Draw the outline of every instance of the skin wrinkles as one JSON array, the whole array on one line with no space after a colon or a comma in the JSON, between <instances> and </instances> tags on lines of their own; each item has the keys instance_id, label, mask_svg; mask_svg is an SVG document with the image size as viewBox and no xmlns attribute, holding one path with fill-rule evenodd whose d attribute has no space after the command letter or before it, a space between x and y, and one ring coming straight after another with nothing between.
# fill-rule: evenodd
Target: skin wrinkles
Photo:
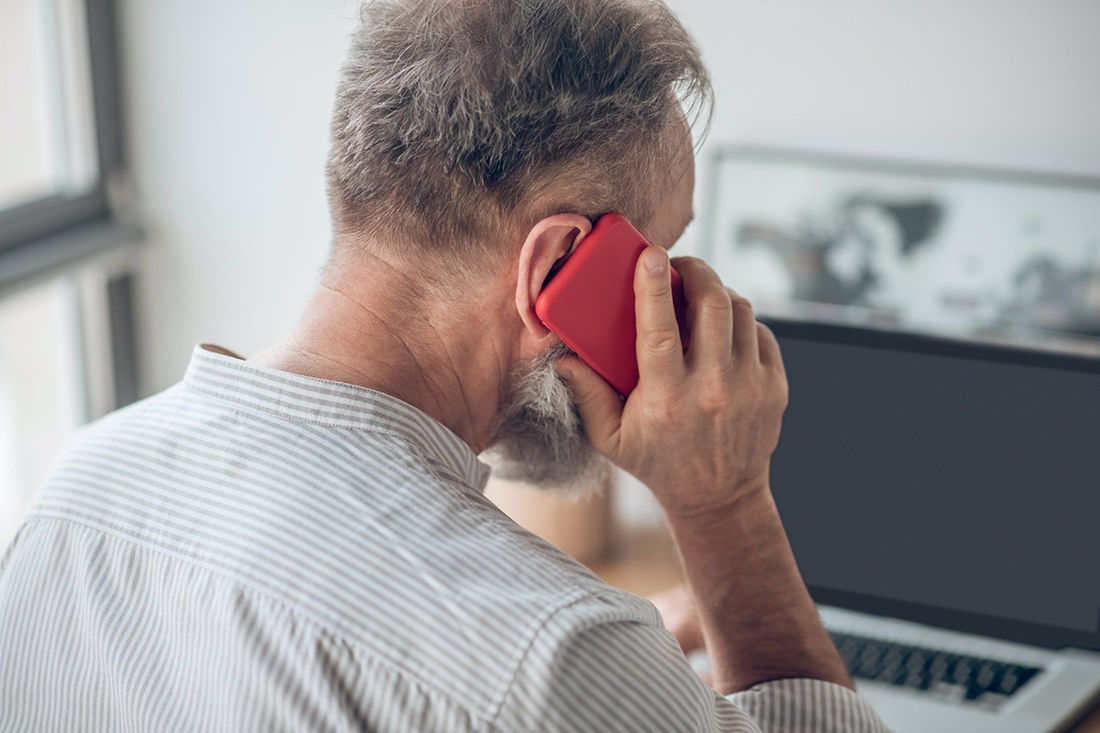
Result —
<instances>
[{"instance_id":1,"label":"skin wrinkles","mask_svg":"<svg viewBox=\"0 0 1100 733\"><path fill-rule=\"evenodd\" d=\"M480 413L495 412L498 391L486 390L490 403L475 398L464 382L460 362L469 361L468 348L457 348L450 344L456 334L464 344L474 343L466 329L453 328L448 317L434 317L429 294L407 267L371 253L359 259L351 272L327 272L310 302L301 323L291 335L251 359L259 364L310 376L349 383L387 393L419 408L450 428L479 452L487 444L493 425ZM504 370L499 348L480 352L493 355L490 359L479 358L479 371L500 381Z\"/></svg>"}]
</instances>

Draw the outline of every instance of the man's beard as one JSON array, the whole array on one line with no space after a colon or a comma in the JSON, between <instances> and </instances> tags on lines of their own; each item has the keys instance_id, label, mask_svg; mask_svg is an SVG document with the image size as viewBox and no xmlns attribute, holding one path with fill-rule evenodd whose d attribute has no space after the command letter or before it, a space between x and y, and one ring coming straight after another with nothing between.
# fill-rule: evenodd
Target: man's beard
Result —
<instances>
[{"instance_id":1,"label":"man's beard","mask_svg":"<svg viewBox=\"0 0 1100 733\"><path fill-rule=\"evenodd\" d=\"M574 352L559 342L542 355L516 369L505 386L500 415L487 456L497 476L575 495L583 495L599 488L606 465L589 444L572 395L553 367L559 358Z\"/></svg>"}]
</instances>

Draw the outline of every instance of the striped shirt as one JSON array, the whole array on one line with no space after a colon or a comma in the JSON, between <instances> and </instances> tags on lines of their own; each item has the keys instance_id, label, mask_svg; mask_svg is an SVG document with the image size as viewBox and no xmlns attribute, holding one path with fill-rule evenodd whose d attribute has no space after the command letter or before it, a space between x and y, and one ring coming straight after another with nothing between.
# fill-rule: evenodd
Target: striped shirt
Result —
<instances>
[{"instance_id":1,"label":"striped shirt","mask_svg":"<svg viewBox=\"0 0 1100 733\"><path fill-rule=\"evenodd\" d=\"M440 424L403 402L373 391L269 369L199 346L181 384L84 428L59 458L0 562L0 731L346 731L881 731L883 726L861 698L843 687L812 680L780 680L723 698L697 679L651 603L607 585L577 563L511 522L481 494L488 472L466 444Z\"/></svg>"}]
</instances>

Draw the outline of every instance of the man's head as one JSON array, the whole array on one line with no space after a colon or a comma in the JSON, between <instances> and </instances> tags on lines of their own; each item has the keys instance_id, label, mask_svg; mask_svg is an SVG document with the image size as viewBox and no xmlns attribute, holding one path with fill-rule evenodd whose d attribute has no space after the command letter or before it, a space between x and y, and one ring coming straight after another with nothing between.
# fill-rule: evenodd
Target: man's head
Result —
<instances>
[{"instance_id":1,"label":"man's head","mask_svg":"<svg viewBox=\"0 0 1100 733\"><path fill-rule=\"evenodd\" d=\"M625 214L656 244L670 248L690 218L694 174L689 120L709 102L709 81L695 45L673 14L658 0L376 0L367 4L342 73L333 115L328 184L335 234L333 263L349 263L365 253L417 265L427 292L449 300L474 288L494 319L484 324L512 343L508 377L500 382L499 416L493 438L499 460L513 464L511 475L548 484L568 484L592 465L571 399L553 371L553 361L565 348L534 316L533 301L554 267L590 231L593 219L611 210ZM507 317L494 307L504 298L510 300Z\"/></svg>"}]
</instances>

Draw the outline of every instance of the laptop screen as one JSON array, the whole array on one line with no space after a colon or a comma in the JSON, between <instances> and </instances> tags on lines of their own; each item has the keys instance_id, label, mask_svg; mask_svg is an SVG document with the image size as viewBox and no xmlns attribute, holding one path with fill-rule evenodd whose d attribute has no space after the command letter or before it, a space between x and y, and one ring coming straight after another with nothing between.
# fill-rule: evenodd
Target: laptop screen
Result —
<instances>
[{"instance_id":1,"label":"laptop screen","mask_svg":"<svg viewBox=\"0 0 1100 733\"><path fill-rule=\"evenodd\" d=\"M1040 645L1100 647L1100 362L825 326L777 324L792 395L773 465L772 486L802 572L819 602Z\"/></svg>"}]
</instances>

